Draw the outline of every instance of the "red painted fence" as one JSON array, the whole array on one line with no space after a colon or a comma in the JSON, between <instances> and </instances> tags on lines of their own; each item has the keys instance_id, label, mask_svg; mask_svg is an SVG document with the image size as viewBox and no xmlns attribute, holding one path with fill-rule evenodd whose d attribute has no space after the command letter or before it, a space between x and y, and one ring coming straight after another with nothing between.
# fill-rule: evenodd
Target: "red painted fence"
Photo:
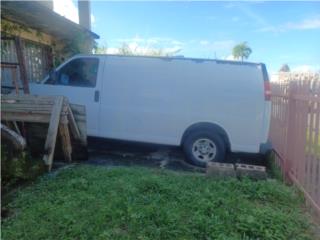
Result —
<instances>
[{"instance_id":1,"label":"red painted fence","mask_svg":"<svg viewBox=\"0 0 320 240\"><path fill-rule=\"evenodd\" d=\"M272 106L270 136L276 155L276 161L281 169L286 181L294 183L304 194L307 202L320 217L320 84L319 73L297 74L283 73L280 76L280 81L271 85L272 97L271 96Z\"/></svg>"}]
</instances>

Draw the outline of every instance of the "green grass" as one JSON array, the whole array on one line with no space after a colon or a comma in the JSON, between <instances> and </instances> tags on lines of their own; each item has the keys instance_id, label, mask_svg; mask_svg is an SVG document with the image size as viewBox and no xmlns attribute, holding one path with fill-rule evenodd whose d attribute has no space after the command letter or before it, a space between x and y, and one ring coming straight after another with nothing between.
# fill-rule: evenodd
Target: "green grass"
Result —
<instances>
[{"instance_id":1,"label":"green grass","mask_svg":"<svg viewBox=\"0 0 320 240\"><path fill-rule=\"evenodd\" d=\"M161 170L154 170L142 168L115 168L111 169L91 166L79 166L64 170L57 174L40 178L36 183L19 191L8 207L11 211L11 216L2 221L2 239L153 239L278 239L312 239L308 234L308 222L301 209L302 198L293 189L285 186L276 180L268 181L232 180L218 181L194 174L185 174Z\"/></svg>"},{"instance_id":2,"label":"green grass","mask_svg":"<svg viewBox=\"0 0 320 240\"><path fill-rule=\"evenodd\" d=\"M281 182L284 180L281 170L281 168L277 165L276 160L276 156L274 152L272 152L267 155L267 165L268 175L273 178Z\"/></svg>"}]
</instances>

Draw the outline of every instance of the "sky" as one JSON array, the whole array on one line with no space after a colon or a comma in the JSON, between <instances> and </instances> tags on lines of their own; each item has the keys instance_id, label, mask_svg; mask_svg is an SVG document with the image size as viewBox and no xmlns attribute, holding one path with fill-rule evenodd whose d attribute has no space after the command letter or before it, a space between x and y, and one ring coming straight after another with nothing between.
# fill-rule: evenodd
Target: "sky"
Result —
<instances>
[{"instance_id":1,"label":"sky","mask_svg":"<svg viewBox=\"0 0 320 240\"><path fill-rule=\"evenodd\" d=\"M167 52L187 57L227 59L232 60L232 49L236 44L246 41L253 51L248 61L266 63L269 72L277 72L283 63L287 63L292 70L320 70L320 2L311 2L301 1L287 2L272 1L238 2L231 1L227 2L217 1L206 2L192 1L180 1L176 2L168 1L157 2L151 1L134 2L110 1L91 1L91 8L92 30L100 36L98 42L100 46L107 47L109 53L116 53L119 47L125 42L132 48L142 51L152 48L160 48ZM77 22L77 2L73 0L65 0L63 4L68 5L61 8L61 4L55 4L56 9L60 7L60 12L67 11L63 14Z\"/></svg>"}]
</instances>

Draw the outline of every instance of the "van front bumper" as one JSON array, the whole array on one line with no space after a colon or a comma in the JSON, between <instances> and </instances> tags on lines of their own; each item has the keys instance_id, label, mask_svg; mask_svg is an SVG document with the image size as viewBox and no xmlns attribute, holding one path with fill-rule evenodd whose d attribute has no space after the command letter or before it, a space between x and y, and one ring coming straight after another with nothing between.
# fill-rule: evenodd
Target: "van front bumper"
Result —
<instances>
[{"instance_id":1,"label":"van front bumper","mask_svg":"<svg viewBox=\"0 0 320 240\"><path fill-rule=\"evenodd\" d=\"M270 140L269 139L266 143L262 143L260 144L260 148L259 153L264 155L269 153L272 149L272 144Z\"/></svg>"}]
</instances>

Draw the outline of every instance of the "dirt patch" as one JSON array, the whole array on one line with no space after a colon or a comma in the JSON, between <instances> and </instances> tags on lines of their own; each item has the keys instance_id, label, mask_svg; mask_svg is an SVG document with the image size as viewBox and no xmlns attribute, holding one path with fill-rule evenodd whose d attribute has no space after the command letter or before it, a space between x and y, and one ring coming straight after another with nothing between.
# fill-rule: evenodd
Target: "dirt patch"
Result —
<instances>
[{"instance_id":1,"label":"dirt patch","mask_svg":"<svg viewBox=\"0 0 320 240\"><path fill-rule=\"evenodd\" d=\"M89 160L84 163L88 164L107 166L142 166L154 168L160 168L181 171L201 172L205 172L205 169L201 168L195 167L185 162L182 153L179 152L179 150L170 148L172 149L162 149L152 152L145 151L141 152L131 151L125 148L123 151L111 150L105 150L89 149Z\"/></svg>"},{"instance_id":2,"label":"dirt patch","mask_svg":"<svg viewBox=\"0 0 320 240\"><path fill-rule=\"evenodd\" d=\"M106 166L142 166L156 168L161 168L179 171L201 172L204 173L206 169L202 168L196 167L187 163L182 150L178 147L171 147L165 146L119 141L113 141L95 138L93 139L89 139L89 160L84 163L88 164ZM233 163L243 163L250 164L265 165L263 159L255 155L243 154L228 154L227 157L226 162Z\"/></svg>"}]
</instances>

